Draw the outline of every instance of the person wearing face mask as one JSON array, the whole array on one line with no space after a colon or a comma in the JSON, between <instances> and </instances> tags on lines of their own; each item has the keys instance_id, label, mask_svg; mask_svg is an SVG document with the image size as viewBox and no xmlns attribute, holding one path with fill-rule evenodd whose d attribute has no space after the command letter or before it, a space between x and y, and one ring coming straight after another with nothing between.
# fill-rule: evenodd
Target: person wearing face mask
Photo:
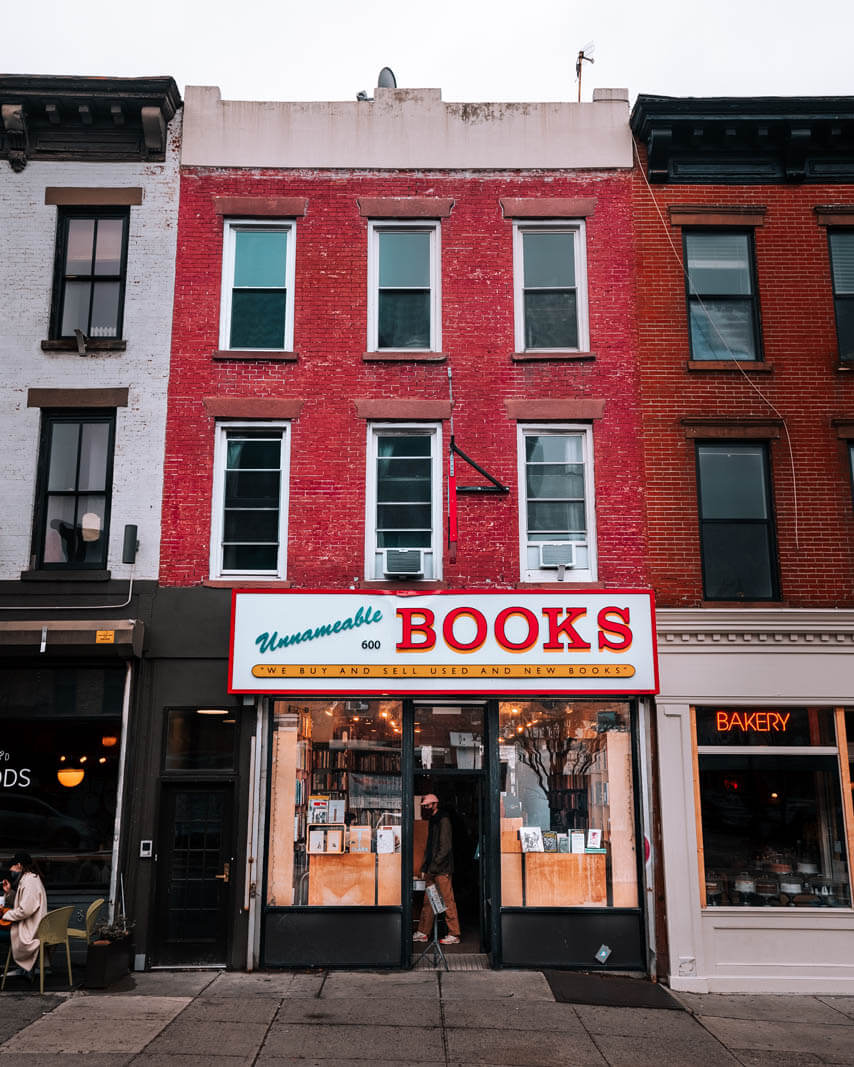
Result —
<instances>
[{"instance_id":1,"label":"person wearing face mask","mask_svg":"<svg viewBox=\"0 0 854 1067\"><path fill-rule=\"evenodd\" d=\"M422 864L422 875L428 885L435 884L443 899L446 907L445 917L448 925L448 934L439 940L442 945L458 944L460 940L460 926L452 887L453 863L453 829L449 812L440 809L438 797L434 794L427 794L421 801L421 817L429 821L427 841ZM434 913L426 893L417 930L412 936L415 942L427 942L434 920Z\"/></svg>"},{"instance_id":2,"label":"person wearing face mask","mask_svg":"<svg viewBox=\"0 0 854 1067\"><path fill-rule=\"evenodd\" d=\"M20 875L12 906L2 917L12 924L10 929L12 954L18 969L9 972L10 976L23 977L32 982L34 975L34 966L38 955L40 943L36 935L41 920L47 912L46 892L37 865L28 853L20 852L13 857L10 873Z\"/></svg>"}]
</instances>

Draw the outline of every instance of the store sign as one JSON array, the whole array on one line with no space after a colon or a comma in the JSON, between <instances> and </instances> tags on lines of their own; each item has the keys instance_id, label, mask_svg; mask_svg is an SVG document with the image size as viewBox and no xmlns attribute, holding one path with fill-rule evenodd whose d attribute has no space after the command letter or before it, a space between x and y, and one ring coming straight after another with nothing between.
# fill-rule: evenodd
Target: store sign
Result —
<instances>
[{"instance_id":1,"label":"store sign","mask_svg":"<svg viewBox=\"0 0 854 1067\"><path fill-rule=\"evenodd\" d=\"M587 593L560 590L531 592L419 594L370 592L313 593L233 592L229 692L246 693L430 695L463 692L479 695L505 694L646 693L658 692L652 593L614 591Z\"/></svg>"},{"instance_id":2,"label":"store sign","mask_svg":"<svg viewBox=\"0 0 854 1067\"><path fill-rule=\"evenodd\" d=\"M792 714L773 711L737 711L716 711L716 728L718 733L754 733L785 734Z\"/></svg>"},{"instance_id":3,"label":"store sign","mask_svg":"<svg viewBox=\"0 0 854 1067\"><path fill-rule=\"evenodd\" d=\"M30 787L32 771L29 767L16 768L7 766L0 766L0 788L6 789L11 788L20 789ZM8 763L11 759L10 753L0 749L0 764Z\"/></svg>"}]
</instances>

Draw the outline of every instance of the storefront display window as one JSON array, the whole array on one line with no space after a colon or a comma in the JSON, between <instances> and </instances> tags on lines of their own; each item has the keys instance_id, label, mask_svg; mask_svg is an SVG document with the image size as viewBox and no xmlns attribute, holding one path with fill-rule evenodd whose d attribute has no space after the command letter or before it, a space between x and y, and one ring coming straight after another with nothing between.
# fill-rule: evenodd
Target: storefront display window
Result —
<instances>
[{"instance_id":1,"label":"storefront display window","mask_svg":"<svg viewBox=\"0 0 854 1067\"><path fill-rule=\"evenodd\" d=\"M400 905L402 825L401 760L402 703L382 700L335 700L331 701L275 702L272 753L268 883L268 904L274 906L363 906Z\"/></svg>"},{"instance_id":2,"label":"storefront display window","mask_svg":"<svg viewBox=\"0 0 854 1067\"><path fill-rule=\"evenodd\" d=\"M833 710L808 708L699 708L695 710L700 821L701 893L704 906L849 907L850 903L845 826L840 785L840 764Z\"/></svg>"},{"instance_id":3,"label":"storefront display window","mask_svg":"<svg viewBox=\"0 0 854 1067\"><path fill-rule=\"evenodd\" d=\"M506 702L499 704L499 757L501 764L501 854L502 904L506 907L638 907L638 899L630 708L626 702L535 700Z\"/></svg>"},{"instance_id":4,"label":"storefront display window","mask_svg":"<svg viewBox=\"0 0 854 1067\"><path fill-rule=\"evenodd\" d=\"M29 851L44 871L47 890L68 888L104 891L110 884L121 740L121 711L125 671L68 667L63 669L0 671L0 856L5 862L17 850Z\"/></svg>"}]
</instances>

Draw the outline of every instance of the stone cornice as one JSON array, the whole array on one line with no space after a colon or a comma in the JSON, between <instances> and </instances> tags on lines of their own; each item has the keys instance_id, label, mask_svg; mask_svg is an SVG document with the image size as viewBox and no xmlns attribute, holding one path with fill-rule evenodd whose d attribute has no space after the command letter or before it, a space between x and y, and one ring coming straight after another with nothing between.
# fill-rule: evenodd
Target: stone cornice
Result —
<instances>
[{"instance_id":1,"label":"stone cornice","mask_svg":"<svg viewBox=\"0 0 854 1067\"><path fill-rule=\"evenodd\" d=\"M664 609L658 608L656 617L659 651L664 654L682 651L695 653L699 648L710 651L735 648L760 652L791 649L797 647L825 652L851 653L854 643L854 609Z\"/></svg>"}]
</instances>

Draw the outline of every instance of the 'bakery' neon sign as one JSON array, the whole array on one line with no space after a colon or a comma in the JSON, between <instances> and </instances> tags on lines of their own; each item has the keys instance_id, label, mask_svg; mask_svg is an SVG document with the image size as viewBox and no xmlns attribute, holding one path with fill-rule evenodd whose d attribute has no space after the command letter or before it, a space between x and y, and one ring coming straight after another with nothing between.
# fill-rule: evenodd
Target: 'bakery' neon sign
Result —
<instances>
[{"instance_id":1,"label":"'bakery' neon sign","mask_svg":"<svg viewBox=\"0 0 854 1067\"><path fill-rule=\"evenodd\" d=\"M761 733L785 733L792 713L782 713L774 711L731 711L717 711L716 716L716 728L719 733L729 733L733 731L744 733L752 732Z\"/></svg>"}]
</instances>

